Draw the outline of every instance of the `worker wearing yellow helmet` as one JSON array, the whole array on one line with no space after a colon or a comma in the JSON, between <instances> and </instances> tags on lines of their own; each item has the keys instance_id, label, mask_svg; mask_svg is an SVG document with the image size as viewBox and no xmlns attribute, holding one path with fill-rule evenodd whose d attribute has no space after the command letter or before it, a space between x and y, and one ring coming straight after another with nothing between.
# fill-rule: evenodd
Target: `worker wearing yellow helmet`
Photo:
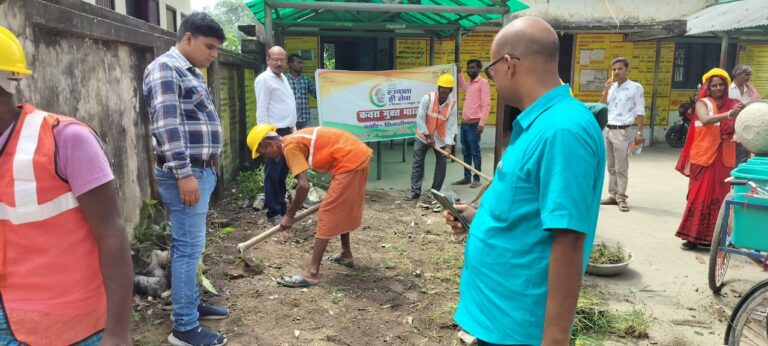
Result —
<instances>
[{"instance_id":1,"label":"worker wearing yellow helmet","mask_svg":"<svg viewBox=\"0 0 768 346\"><path fill-rule=\"evenodd\" d=\"M21 43L9 29L0 26L0 145L0 210L0 274L4 279L1 287L0 320L0 340L10 344L44 345L50 344L94 345L100 343L110 345L131 344L130 325L132 309L133 274L125 226L118 206L114 176L100 142L93 130L78 120L42 111L29 104L16 105L14 98L20 78L31 75Z\"/></svg>"},{"instance_id":2,"label":"worker wearing yellow helmet","mask_svg":"<svg viewBox=\"0 0 768 346\"><path fill-rule=\"evenodd\" d=\"M331 174L331 185L319 208L316 226L316 235L311 259L307 267L300 273L280 278L276 283L288 287L307 287L317 284L320 278L319 274L321 261L329 240L338 236L341 240L342 252L329 257L328 261L349 267L354 265L350 242L350 233L359 228L362 222L369 165L372 151L354 135L339 129L320 127L305 128L284 137L278 136L275 125L259 124L252 129L247 138L247 144L251 151L254 159L261 156L268 160L284 160L290 171L298 182L295 196L281 221L280 225L284 230L292 227L296 213L303 204L309 191L308 170Z\"/></svg>"},{"instance_id":3,"label":"worker wearing yellow helmet","mask_svg":"<svg viewBox=\"0 0 768 346\"><path fill-rule=\"evenodd\" d=\"M457 104L453 94L455 83L453 75L447 73L440 75L437 81L437 90L430 92L423 96L418 109L416 121L416 138L414 142L413 163L412 168L410 192L404 200L416 200L420 198L422 181L424 174L424 163L427 150L436 146L441 148L450 154L454 143L454 139L457 133ZM446 157L435 150L436 164L431 188L440 191L446 174Z\"/></svg>"}]
</instances>

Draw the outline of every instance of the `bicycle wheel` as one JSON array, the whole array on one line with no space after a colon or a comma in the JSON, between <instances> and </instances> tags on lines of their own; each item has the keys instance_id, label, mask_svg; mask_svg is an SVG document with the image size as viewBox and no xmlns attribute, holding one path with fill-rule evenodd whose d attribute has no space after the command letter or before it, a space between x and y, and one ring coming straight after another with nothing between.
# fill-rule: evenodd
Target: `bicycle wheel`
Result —
<instances>
[{"instance_id":1,"label":"bicycle wheel","mask_svg":"<svg viewBox=\"0 0 768 346\"><path fill-rule=\"evenodd\" d=\"M711 290L714 294L719 294L724 284L724 280L730 260L731 254L720 250L720 246L727 246L726 241L727 237L731 235L733 228L733 210L731 207L729 218L724 232L722 225L725 216L726 206L724 202L719 212L710 248L708 276L708 283ZM725 200L730 199L733 195L729 193Z\"/></svg>"},{"instance_id":2,"label":"bicycle wheel","mask_svg":"<svg viewBox=\"0 0 768 346\"><path fill-rule=\"evenodd\" d=\"M747 293L739 302L730 319L726 337L726 344L735 346L739 345L744 346L763 346L768 345L768 280L765 280L752 287Z\"/></svg>"}]
</instances>

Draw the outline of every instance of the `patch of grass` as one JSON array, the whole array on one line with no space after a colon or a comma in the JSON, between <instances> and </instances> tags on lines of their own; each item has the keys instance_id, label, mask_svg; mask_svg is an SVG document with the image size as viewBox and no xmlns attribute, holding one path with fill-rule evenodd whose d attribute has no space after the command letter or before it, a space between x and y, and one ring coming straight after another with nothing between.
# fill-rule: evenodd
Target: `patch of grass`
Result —
<instances>
[{"instance_id":1,"label":"patch of grass","mask_svg":"<svg viewBox=\"0 0 768 346\"><path fill-rule=\"evenodd\" d=\"M430 273L430 278L434 278L444 283L458 287L460 272L463 266L463 255L446 247L441 249L437 249L430 258L431 265L433 269Z\"/></svg>"},{"instance_id":2,"label":"patch of grass","mask_svg":"<svg viewBox=\"0 0 768 346\"><path fill-rule=\"evenodd\" d=\"M264 188L264 165L255 170L241 172L236 179L236 181L244 198L251 200L255 198L258 194L263 192Z\"/></svg>"},{"instance_id":3,"label":"patch of grass","mask_svg":"<svg viewBox=\"0 0 768 346\"><path fill-rule=\"evenodd\" d=\"M588 287L583 287L580 293L570 342L575 345L601 345L603 340L609 337L644 339L648 337L648 331L652 324L652 317L642 308L634 305L630 311L621 312L609 310L606 306L603 293L594 288Z\"/></svg>"},{"instance_id":4,"label":"patch of grass","mask_svg":"<svg viewBox=\"0 0 768 346\"><path fill-rule=\"evenodd\" d=\"M337 303L344 299L345 295L345 293L341 291L337 290L333 290L330 294L331 301L334 303Z\"/></svg>"},{"instance_id":5,"label":"patch of grass","mask_svg":"<svg viewBox=\"0 0 768 346\"><path fill-rule=\"evenodd\" d=\"M235 230L234 228L230 227L225 227L214 231L213 238L213 240L215 240L219 242L219 244L221 244L226 236L234 232Z\"/></svg>"},{"instance_id":6,"label":"patch of grass","mask_svg":"<svg viewBox=\"0 0 768 346\"><path fill-rule=\"evenodd\" d=\"M445 303L443 306L433 309L431 315L433 321L439 325L445 322L449 322L453 315L457 307L456 303Z\"/></svg>"},{"instance_id":7,"label":"patch of grass","mask_svg":"<svg viewBox=\"0 0 768 346\"><path fill-rule=\"evenodd\" d=\"M234 325L239 326L243 324L244 320L243 316L241 315L235 315L237 316L233 316L232 321L231 321Z\"/></svg>"},{"instance_id":8,"label":"patch of grass","mask_svg":"<svg viewBox=\"0 0 768 346\"><path fill-rule=\"evenodd\" d=\"M601 242L594 247L590 255L589 262L595 264L618 264L626 262L628 259L622 250L621 243L614 246L608 246L605 242Z\"/></svg>"}]
</instances>

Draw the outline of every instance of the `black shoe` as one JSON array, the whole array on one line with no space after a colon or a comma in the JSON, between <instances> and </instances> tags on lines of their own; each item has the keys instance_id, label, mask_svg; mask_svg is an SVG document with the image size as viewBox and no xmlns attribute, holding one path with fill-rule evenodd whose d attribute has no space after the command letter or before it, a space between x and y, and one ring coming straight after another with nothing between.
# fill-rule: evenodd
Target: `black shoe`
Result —
<instances>
[{"instance_id":1,"label":"black shoe","mask_svg":"<svg viewBox=\"0 0 768 346\"><path fill-rule=\"evenodd\" d=\"M466 185L470 184L470 181L465 179L461 179L457 181L451 183L451 185Z\"/></svg>"},{"instance_id":2,"label":"black shoe","mask_svg":"<svg viewBox=\"0 0 768 346\"><path fill-rule=\"evenodd\" d=\"M229 312L226 308L218 306L211 305L203 303L200 303L198 306L199 320L218 320L223 319L229 316Z\"/></svg>"},{"instance_id":3,"label":"black shoe","mask_svg":"<svg viewBox=\"0 0 768 346\"><path fill-rule=\"evenodd\" d=\"M413 192L412 192L403 199L406 201L410 201L417 200L420 198L420 194Z\"/></svg>"},{"instance_id":4,"label":"black shoe","mask_svg":"<svg viewBox=\"0 0 768 346\"><path fill-rule=\"evenodd\" d=\"M169 343L175 346L219 346L227 344L227 338L220 334L212 332L201 326L199 326L188 331L181 332L174 329L167 339Z\"/></svg>"}]
</instances>

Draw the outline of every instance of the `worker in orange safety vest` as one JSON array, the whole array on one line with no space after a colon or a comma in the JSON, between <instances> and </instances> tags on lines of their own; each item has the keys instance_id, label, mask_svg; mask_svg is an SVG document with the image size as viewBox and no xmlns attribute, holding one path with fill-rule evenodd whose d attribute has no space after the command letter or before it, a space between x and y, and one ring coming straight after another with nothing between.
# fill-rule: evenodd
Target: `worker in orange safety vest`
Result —
<instances>
[{"instance_id":1,"label":"worker in orange safety vest","mask_svg":"<svg viewBox=\"0 0 768 346\"><path fill-rule=\"evenodd\" d=\"M11 31L0 25L0 110L0 228L0 345L131 345L130 326L132 314L133 273L126 229L117 202L117 193L114 177L100 141L92 129L79 121L40 110L29 104L15 105L14 95L23 76L30 74L21 44Z\"/></svg>"},{"instance_id":2,"label":"worker in orange safety vest","mask_svg":"<svg viewBox=\"0 0 768 346\"><path fill-rule=\"evenodd\" d=\"M437 81L437 90L430 92L422 98L417 114L416 125L416 138L414 142L414 148L411 181L411 191L404 199L408 201L420 199L422 182L424 175L424 163L427 150L433 147L440 147L450 155L457 132L457 104L453 95L455 81L452 74L442 74ZM431 189L441 190L446 174L446 157L435 150L436 165Z\"/></svg>"}]
</instances>

